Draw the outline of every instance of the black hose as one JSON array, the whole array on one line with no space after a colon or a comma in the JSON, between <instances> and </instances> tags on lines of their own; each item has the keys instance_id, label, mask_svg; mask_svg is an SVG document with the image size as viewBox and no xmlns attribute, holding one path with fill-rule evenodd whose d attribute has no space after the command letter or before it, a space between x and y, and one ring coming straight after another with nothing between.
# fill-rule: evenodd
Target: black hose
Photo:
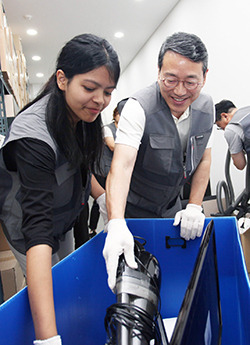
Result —
<instances>
[{"instance_id":1,"label":"black hose","mask_svg":"<svg viewBox=\"0 0 250 345\"><path fill-rule=\"evenodd\" d=\"M228 149L227 153L225 165L225 172L226 182L224 181L220 181L217 183L216 190L216 194L217 206L220 214L222 215L226 215L226 210L233 204L234 200L234 193L231 179L230 174L230 164L231 156L229 151ZM224 208L222 200L222 191L224 191L225 199L225 208Z\"/></svg>"},{"instance_id":2,"label":"black hose","mask_svg":"<svg viewBox=\"0 0 250 345\"><path fill-rule=\"evenodd\" d=\"M135 337L145 341L149 343L152 338L156 340L155 344L161 344L161 338L160 333L156 319L152 318L146 311L139 307L134 305L123 303L117 303L110 306L107 310L105 321L105 328L107 333L108 339L106 345L117 345L117 332L116 332L118 324L124 326L133 333L130 333L131 339Z\"/></svg>"},{"instance_id":3,"label":"black hose","mask_svg":"<svg viewBox=\"0 0 250 345\"><path fill-rule=\"evenodd\" d=\"M225 215L225 211L229 206L230 205L229 194L229 190L227 185L225 181L220 181L217 183L216 190L216 198L218 210L221 215ZM222 200L222 190L224 190L225 200L225 209L224 208Z\"/></svg>"},{"instance_id":4,"label":"black hose","mask_svg":"<svg viewBox=\"0 0 250 345\"><path fill-rule=\"evenodd\" d=\"M246 187L244 191L238 196L236 200L235 199L232 183L230 176L230 164L231 156L229 150L228 150L226 158L225 168L225 172L227 184L225 181L218 181L216 188L216 196L217 204L219 212L217 215L228 216L232 215L235 210L238 210L237 219L238 219L246 215L245 214L250 212L250 206L249 202L250 194L250 153L247 154L247 159L246 182ZM222 201L222 190L224 190L225 200L225 209Z\"/></svg>"}]
</instances>

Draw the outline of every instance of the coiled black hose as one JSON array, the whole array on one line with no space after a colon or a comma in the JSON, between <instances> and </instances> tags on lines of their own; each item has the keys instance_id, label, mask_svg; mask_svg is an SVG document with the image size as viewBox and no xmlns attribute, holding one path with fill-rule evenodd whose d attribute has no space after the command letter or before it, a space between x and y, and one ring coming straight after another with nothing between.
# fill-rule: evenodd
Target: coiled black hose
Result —
<instances>
[{"instance_id":1,"label":"coiled black hose","mask_svg":"<svg viewBox=\"0 0 250 345\"><path fill-rule=\"evenodd\" d=\"M224 181L219 181L217 184L216 188L217 206L220 214L225 215L226 215L226 210L234 203L235 199L234 192L230 175L229 170L230 172L230 166L231 156L229 150L228 150L226 158L225 167L225 172L226 182ZM222 199L222 191L224 191L225 201L225 209L224 207Z\"/></svg>"}]
</instances>

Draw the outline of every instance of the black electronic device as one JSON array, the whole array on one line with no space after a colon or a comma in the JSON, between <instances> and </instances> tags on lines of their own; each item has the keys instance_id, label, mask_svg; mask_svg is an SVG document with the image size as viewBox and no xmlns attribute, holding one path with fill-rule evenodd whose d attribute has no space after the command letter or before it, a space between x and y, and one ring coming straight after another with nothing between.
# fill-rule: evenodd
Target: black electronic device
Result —
<instances>
[{"instance_id":1,"label":"black electronic device","mask_svg":"<svg viewBox=\"0 0 250 345\"><path fill-rule=\"evenodd\" d=\"M222 321L220 299L219 285L217 264L216 245L213 219L211 220L205 230L201 243L193 272L185 294L170 342L170 345L217 345L221 344L222 328Z\"/></svg>"}]
</instances>

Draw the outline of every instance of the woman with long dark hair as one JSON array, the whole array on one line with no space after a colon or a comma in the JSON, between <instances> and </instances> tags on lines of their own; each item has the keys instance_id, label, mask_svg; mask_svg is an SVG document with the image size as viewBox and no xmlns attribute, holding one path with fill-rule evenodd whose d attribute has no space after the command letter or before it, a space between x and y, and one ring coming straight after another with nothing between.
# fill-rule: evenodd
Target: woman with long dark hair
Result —
<instances>
[{"instance_id":1,"label":"woman with long dark hair","mask_svg":"<svg viewBox=\"0 0 250 345\"><path fill-rule=\"evenodd\" d=\"M101 111L109 104L112 92L116 87L120 72L118 56L111 46L106 40L91 34L84 34L75 37L64 46L58 56L56 70L38 96L23 109L14 120L1 150L0 159L0 219L11 248L19 262L27 279L29 300L33 319L36 337L34 344L55 345L61 344L61 339L57 332L53 298L51 266L73 250L73 226L90 194L97 200L104 219L106 210L104 190L91 173L94 165L98 165L102 150Z\"/></svg>"}]
</instances>

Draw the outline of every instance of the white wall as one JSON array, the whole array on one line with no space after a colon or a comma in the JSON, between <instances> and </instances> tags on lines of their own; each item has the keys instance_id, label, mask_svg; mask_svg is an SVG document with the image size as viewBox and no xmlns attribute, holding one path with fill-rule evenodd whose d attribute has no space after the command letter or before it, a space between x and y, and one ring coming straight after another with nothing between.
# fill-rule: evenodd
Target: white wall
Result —
<instances>
[{"instance_id":1,"label":"white wall","mask_svg":"<svg viewBox=\"0 0 250 345\"><path fill-rule=\"evenodd\" d=\"M210 94L213 98L215 103L224 98L230 99L235 103L238 108L250 104L250 94L249 90L250 70L249 66L250 58L250 22L249 18L250 8L250 0L181 0L139 53L133 61L123 73L119 82L117 90L113 97L111 104L104 113L104 122L108 122L111 118L112 111L117 101L126 96L156 80L157 76L157 58L160 47L165 38L175 32L182 31L193 33L199 36L203 41L208 49L209 57L209 71L206 84L203 91ZM215 130L214 144L212 157L211 184L213 195L215 192L216 185L219 180L224 179L224 164L227 147L222 131ZM244 187L244 172L239 171L233 167L231 171L233 183L236 196Z\"/></svg>"},{"instance_id":2,"label":"white wall","mask_svg":"<svg viewBox=\"0 0 250 345\"><path fill-rule=\"evenodd\" d=\"M33 100L38 94L41 90L44 85L45 84L30 84L29 89L30 100Z\"/></svg>"}]
</instances>

